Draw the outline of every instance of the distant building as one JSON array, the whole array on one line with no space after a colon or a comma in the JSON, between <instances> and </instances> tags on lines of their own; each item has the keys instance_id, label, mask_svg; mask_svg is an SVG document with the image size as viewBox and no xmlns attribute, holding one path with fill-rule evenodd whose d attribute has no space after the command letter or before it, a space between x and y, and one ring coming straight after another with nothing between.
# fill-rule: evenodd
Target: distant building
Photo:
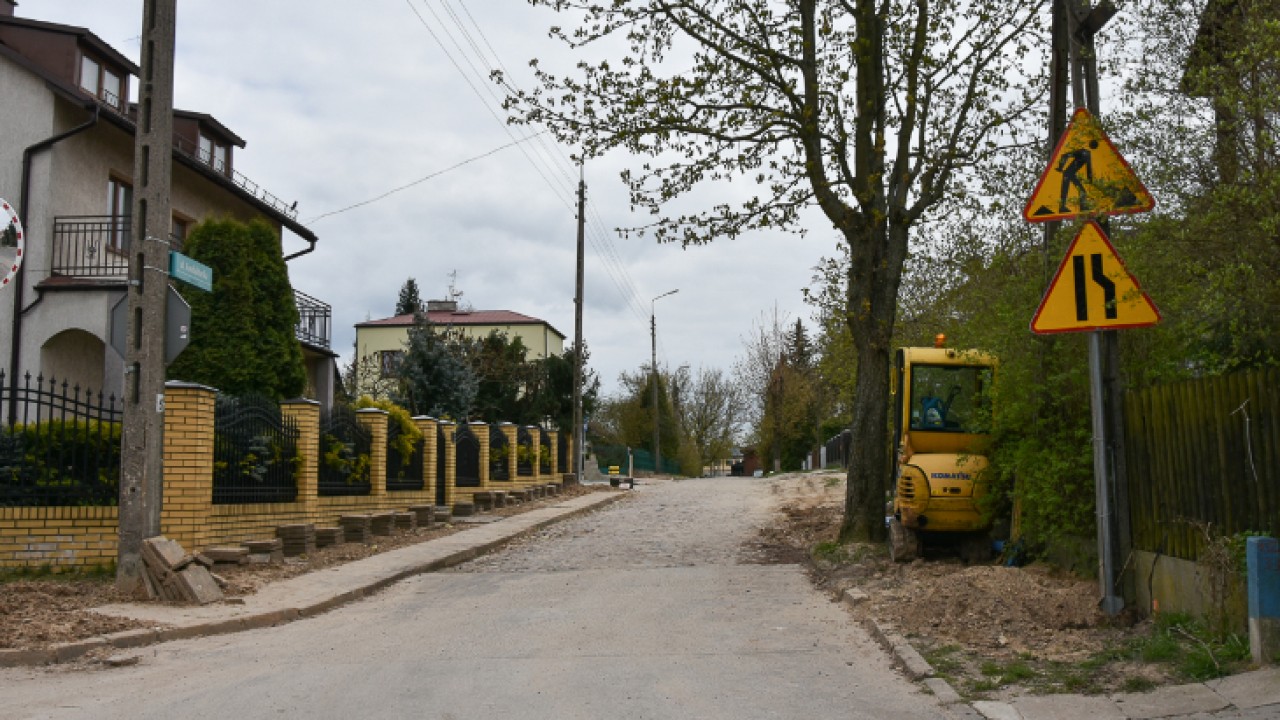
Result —
<instances>
[{"instance_id":1,"label":"distant building","mask_svg":"<svg viewBox=\"0 0 1280 720\"><path fill-rule=\"evenodd\" d=\"M496 331L506 334L510 340L520 339L528 352L527 359L532 360L563 354L565 336L544 320L507 310L473 310L459 309L456 301L429 301L424 314L433 325L458 331L468 338L483 338ZM403 358L410 330L415 325L415 316L411 313L356 324L356 362L375 363L374 379L361 375L355 394L368 393L376 394L369 381L391 376Z\"/></svg>"},{"instance_id":2,"label":"distant building","mask_svg":"<svg viewBox=\"0 0 1280 720\"><path fill-rule=\"evenodd\" d=\"M126 292L130 244L136 107L129 104L130 84L137 82L139 67L88 29L15 17L13 0L0 0L0 86L6 90L0 113L0 195L16 208L24 227L25 251L22 266L0 295L0 366L12 381L20 373L39 374L119 395L123 387L123 359L109 348L110 309ZM209 216L267 220L278 233L286 228L310 246L284 259L311 252L318 237L297 221L296 209L234 170L236 149L246 142L209 114L176 110L173 121L172 219L167 234L178 251L192 226ZM326 404L331 403L337 356L330 349L330 307L317 299L295 292L301 318L296 332L308 367L308 395ZM0 257L12 257L13 248L0 248ZM181 286L179 292L200 292Z\"/></svg>"}]
</instances>

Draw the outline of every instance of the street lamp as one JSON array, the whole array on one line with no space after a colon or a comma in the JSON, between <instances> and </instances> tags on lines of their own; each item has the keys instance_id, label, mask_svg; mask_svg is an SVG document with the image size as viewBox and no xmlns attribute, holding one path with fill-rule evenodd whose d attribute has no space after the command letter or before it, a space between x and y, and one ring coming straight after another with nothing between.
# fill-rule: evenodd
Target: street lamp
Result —
<instances>
[{"instance_id":1,"label":"street lamp","mask_svg":"<svg viewBox=\"0 0 1280 720\"><path fill-rule=\"evenodd\" d=\"M660 416L658 386L658 376L656 362L656 313L654 309L654 305L658 299L677 293L679 289L674 289L655 297L651 301L651 337L652 347L651 368L653 389L652 394L652 403L654 422L653 432L654 436L653 448L654 454L654 472L655 478L660 471L660 453L659 420Z\"/></svg>"}]
</instances>

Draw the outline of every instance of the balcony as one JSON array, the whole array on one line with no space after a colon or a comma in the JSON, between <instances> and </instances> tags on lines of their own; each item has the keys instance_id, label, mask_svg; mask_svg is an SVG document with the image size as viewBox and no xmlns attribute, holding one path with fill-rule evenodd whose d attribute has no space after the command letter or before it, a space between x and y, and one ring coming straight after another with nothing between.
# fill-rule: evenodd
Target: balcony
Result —
<instances>
[{"instance_id":1,"label":"balcony","mask_svg":"<svg viewBox=\"0 0 1280 720\"><path fill-rule=\"evenodd\" d=\"M123 284L128 275L128 253L131 224L128 217L90 216L64 216L55 218L51 269L52 275L91 279L118 279ZM294 298L300 316L294 332L300 342L329 350L332 312L330 305L299 291L294 290ZM177 237L170 237L171 249L181 251L182 243Z\"/></svg>"}]
</instances>

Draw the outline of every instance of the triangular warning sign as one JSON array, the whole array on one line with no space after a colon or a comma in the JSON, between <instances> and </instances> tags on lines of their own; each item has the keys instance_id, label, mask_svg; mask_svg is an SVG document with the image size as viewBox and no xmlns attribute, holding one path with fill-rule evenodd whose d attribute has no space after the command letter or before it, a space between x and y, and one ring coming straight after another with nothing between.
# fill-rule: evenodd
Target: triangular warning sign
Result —
<instances>
[{"instance_id":1,"label":"triangular warning sign","mask_svg":"<svg viewBox=\"0 0 1280 720\"><path fill-rule=\"evenodd\" d=\"M1031 331L1040 334L1139 327L1153 325L1160 321L1159 311L1127 269L1099 225L1090 220L1081 229L1072 242L1031 322Z\"/></svg>"},{"instance_id":2,"label":"triangular warning sign","mask_svg":"<svg viewBox=\"0 0 1280 720\"><path fill-rule=\"evenodd\" d=\"M1095 118L1085 108L1077 108L1023 212L1024 217L1029 223L1091 216L1133 213L1150 211L1155 205L1153 198L1108 138Z\"/></svg>"}]
</instances>

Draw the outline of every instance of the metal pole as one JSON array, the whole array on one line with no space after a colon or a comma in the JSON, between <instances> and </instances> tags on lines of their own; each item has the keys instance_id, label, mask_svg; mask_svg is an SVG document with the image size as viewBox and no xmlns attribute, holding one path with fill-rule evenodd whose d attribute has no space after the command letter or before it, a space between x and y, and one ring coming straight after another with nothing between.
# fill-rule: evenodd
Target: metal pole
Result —
<instances>
[{"instance_id":1,"label":"metal pole","mask_svg":"<svg viewBox=\"0 0 1280 720\"><path fill-rule=\"evenodd\" d=\"M145 0L143 8L141 76L135 141L134 190L130 239L128 305L129 319L126 358L119 510L117 586L132 594L144 589L140 549L143 540L160 534L163 480L164 389L165 377L164 334L168 283L172 139L174 54L177 0Z\"/></svg>"},{"instance_id":2,"label":"metal pole","mask_svg":"<svg viewBox=\"0 0 1280 720\"><path fill-rule=\"evenodd\" d=\"M1108 398L1106 393L1104 346L1107 339L1102 331L1089 333L1090 388L1097 536L1099 559L1099 578L1102 595L1100 606L1106 614L1115 615L1123 609L1123 599L1117 595L1114 568L1114 532L1111 505L1112 469L1109 456L1111 447L1108 418L1111 413L1110 404L1116 398ZM1085 107L1097 117L1100 108L1094 34L1115 12L1108 0L1103 0L1096 9L1089 0L1078 0L1070 9L1069 15L1073 77L1073 99L1077 107Z\"/></svg>"},{"instance_id":3,"label":"metal pole","mask_svg":"<svg viewBox=\"0 0 1280 720\"><path fill-rule=\"evenodd\" d=\"M584 267L585 205L585 194L586 190L583 167L580 163L580 180L578 194L578 217L576 259L575 330L573 396L573 471L576 483L583 483L585 433L582 402L583 366L583 313Z\"/></svg>"}]
</instances>

